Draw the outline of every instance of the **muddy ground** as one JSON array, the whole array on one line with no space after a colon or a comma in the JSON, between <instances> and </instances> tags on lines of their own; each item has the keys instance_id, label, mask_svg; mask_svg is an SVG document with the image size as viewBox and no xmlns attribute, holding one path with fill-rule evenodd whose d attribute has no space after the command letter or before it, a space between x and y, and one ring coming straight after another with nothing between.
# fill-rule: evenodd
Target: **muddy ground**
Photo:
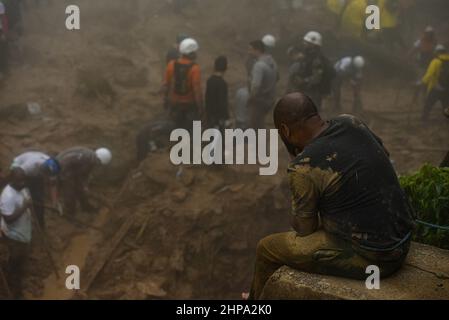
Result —
<instances>
[{"instance_id":1,"label":"muddy ground","mask_svg":"<svg viewBox=\"0 0 449 320\"><path fill-rule=\"evenodd\" d=\"M0 119L0 165L5 169L15 155L32 147L54 153L75 145L92 147L107 146L114 152L114 163L110 168L95 175L92 189L108 200L111 209L104 207L95 217L82 212L73 220L48 212L48 235L59 270L63 277L66 265L77 264L82 270L82 287L110 247L122 225L134 217L130 229L105 261L105 266L86 293L75 298L103 299L188 298L239 298L241 291L248 290L251 278L255 248L259 239L268 234L288 229L289 198L285 182L286 153L281 149L281 169L276 177L259 177L257 167L185 167L181 170L169 163L168 150L162 150L152 155L138 167L134 160L134 139L140 127L163 113L161 101L155 93L159 88L164 67L164 55L178 32L190 33L199 40L201 47L199 60L205 77L210 73L214 57L225 53L230 59L230 68L227 77L232 93L245 83L244 63L247 43L269 32L282 37L281 48L293 34L302 34L313 26L324 32L332 29L331 25L323 25L322 21L332 21L325 12L317 11L318 2L313 1L302 11L281 10L273 1L202 0L196 2L181 13L174 13L168 1L80 1L69 1L81 5L81 31L69 32L64 27L65 1L59 1L47 8L33 9L25 13L25 34L12 46L13 58L10 77L2 84L0 102L2 108L38 102L45 114L35 117L17 115ZM418 169L425 162L439 164L448 148L449 124L436 107L428 125L424 126L419 120L421 104L412 102L411 80L391 72L387 75L375 65L371 65L364 91L365 111L360 115L385 142L390 150L398 172L403 173ZM37 234L27 268L25 297L32 299L69 299L75 296L64 288L65 278L55 279L48 259L43 252L41 238ZM286 65L283 52L277 52L281 67L280 93L284 90ZM346 112L351 112L350 91L345 90ZM329 117L333 115L327 100L324 114Z\"/></svg>"}]
</instances>

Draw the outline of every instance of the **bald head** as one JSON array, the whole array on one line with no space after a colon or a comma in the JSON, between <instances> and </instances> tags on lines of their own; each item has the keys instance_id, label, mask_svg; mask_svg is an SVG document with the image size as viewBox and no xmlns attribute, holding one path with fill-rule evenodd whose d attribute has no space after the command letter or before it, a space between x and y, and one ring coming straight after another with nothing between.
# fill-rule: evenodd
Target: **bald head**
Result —
<instances>
[{"instance_id":1,"label":"bald head","mask_svg":"<svg viewBox=\"0 0 449 320\"><path fill-rule=\"evenodd\" d=\"M326 123L321 119L316 106L310 97L302 93L293 93L287 95L276 103L274 114L274 119L275 125L278 130L281 137L289 152L293 156L295 156L303 150L305 146L317 136L323 129Z\"/></svg>"},{"instance_id":2,"label":"bald head","mask_svg":"<svg viewBox=\"0 0 449 320\"><path fill-rule=\"evenodd\" d=\"M303 123L311 118L319 115L317 108L312 100L307 95L298 92L289 94L279 100L275 107L274 114L274 121L277 128L279 129L282 124L289 125L296 123L298 124Z\"/></svg>"}]
</instances>

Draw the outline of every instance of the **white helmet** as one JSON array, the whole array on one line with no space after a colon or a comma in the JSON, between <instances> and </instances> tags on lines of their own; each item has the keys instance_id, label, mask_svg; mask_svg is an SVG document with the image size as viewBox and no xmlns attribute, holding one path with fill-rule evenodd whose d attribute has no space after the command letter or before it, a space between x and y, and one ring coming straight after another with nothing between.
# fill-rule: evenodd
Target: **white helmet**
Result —
<instances>
[{"instance_id":1,"label":"white helmet","mask_svg":"<svg viewBox=\"0 0 449 320\"><path fill-rule=\"evenodd\" d=\"M103 165L108 165L112 160L112 154L110 150L105 148L101 148L95 151L97 157Z\"/></svg>"},{"instance_id":2,"label":"white helmet","mask_svg":"<svg viewBox=\"0 0 449 320\"><path fill-rule=\"evenodd\" d=\"M323 41L322 36L319 32L313 31L309 31L305 36L303 40L308 43L321 47L323 45Z\"/></svg>"},{"instance_id":3,"label":"white helmet","mask_svg":"<svg viewBox=\"0 0 449 320\"><path fill-rule=\"evenodd\" d=\"M266 47L273 48L276 46L276 39L273 35L267 34L269 35L265 35L262 39L263 44L264 43Z\"/></svg>"},{"instance_id":4,"label":"white helmet","mask_svg":"<svg viewBox=\"0 0 449 320\"><path fill-rule=\"evenodd\" d=\"M357 56L353 58L353 65L356 66L354 67L358 69L362 69L364 68L366 63L365 64L365 59L361 56Z\"/></svg>"},{"instance_id":5,"label":"white helmet","mask_svg":"<svg viewBox=\"0 0 449 320\"><path fill-rule=\"evenodd\" d=\"M433 27L429 25L429 26L426 27L425 32L428 33L433 33L434 32L434 28Z\"/></svg>"},{"instance_id":6,"label":"white helmet","mask_svg":"<svg viewBox=\"0 0 449 320\"><path fill-rule=\"evenodd\" d=\"M435 52L437 53L446 51L446 47L444 45L440 44L438 44L435 48Z\"/></svg>"},{"instance_id":7,"label":"white helmet","mask_svg":"<svg viewBox=\"0 0 449 320\"><path fill-rule=\"evenodd\" d=\"M199 46L196 40L195 40L191 38L187 38L181 42L179 49L180 53L184 55L188 55L192 53L196 52L199 50Z\"/></svg>"}]
</instances>

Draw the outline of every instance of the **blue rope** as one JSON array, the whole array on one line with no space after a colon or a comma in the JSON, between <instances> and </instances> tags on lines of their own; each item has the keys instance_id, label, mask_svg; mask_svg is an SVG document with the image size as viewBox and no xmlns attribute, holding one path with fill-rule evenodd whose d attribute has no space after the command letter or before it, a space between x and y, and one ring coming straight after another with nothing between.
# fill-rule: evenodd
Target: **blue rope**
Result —
<instances>
[{"instance_id":1,"label":"blue rope","mask_svg":"<svg viewBox=\"0 0 449 320\"><path fill-rule=\"evenodd\" d=\"M438 229L446 231L449 231L449 226L441 226L434 224L428 223L420 220L416 220L417 223L423 225L427 227Z\"/></svg>"}]
</instances>

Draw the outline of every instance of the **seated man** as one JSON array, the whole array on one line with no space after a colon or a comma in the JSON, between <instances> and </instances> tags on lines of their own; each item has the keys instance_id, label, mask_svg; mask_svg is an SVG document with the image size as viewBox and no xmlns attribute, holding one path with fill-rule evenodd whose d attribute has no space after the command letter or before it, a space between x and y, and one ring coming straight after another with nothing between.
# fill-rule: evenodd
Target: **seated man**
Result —
<instances>
[{"instance_id":1,"label":"seated man","mask_svg":"<svg viewBox=\"0 0 449 320\"><path fill-rule=\"evenodd\" d=\"M371 265L379 266L381 277L387 277L400 269L408 253L413 225L412 210L406 197L400 186L395 172L390 162L388 154L382 143L362 122L351 116L340 116L328 122L321 119L316 107L310 98L300 93L293 93L283 98L277 103L274 116L276 126L291 155L294 159L288 169L292 198L292 224L294 231L272 235L263 240L258 244L254 279L249 299L259 299L266 282L276 270L284 265L306 272L360 279L367 279L366 268Z\"/></svg>"}]
</instances>

